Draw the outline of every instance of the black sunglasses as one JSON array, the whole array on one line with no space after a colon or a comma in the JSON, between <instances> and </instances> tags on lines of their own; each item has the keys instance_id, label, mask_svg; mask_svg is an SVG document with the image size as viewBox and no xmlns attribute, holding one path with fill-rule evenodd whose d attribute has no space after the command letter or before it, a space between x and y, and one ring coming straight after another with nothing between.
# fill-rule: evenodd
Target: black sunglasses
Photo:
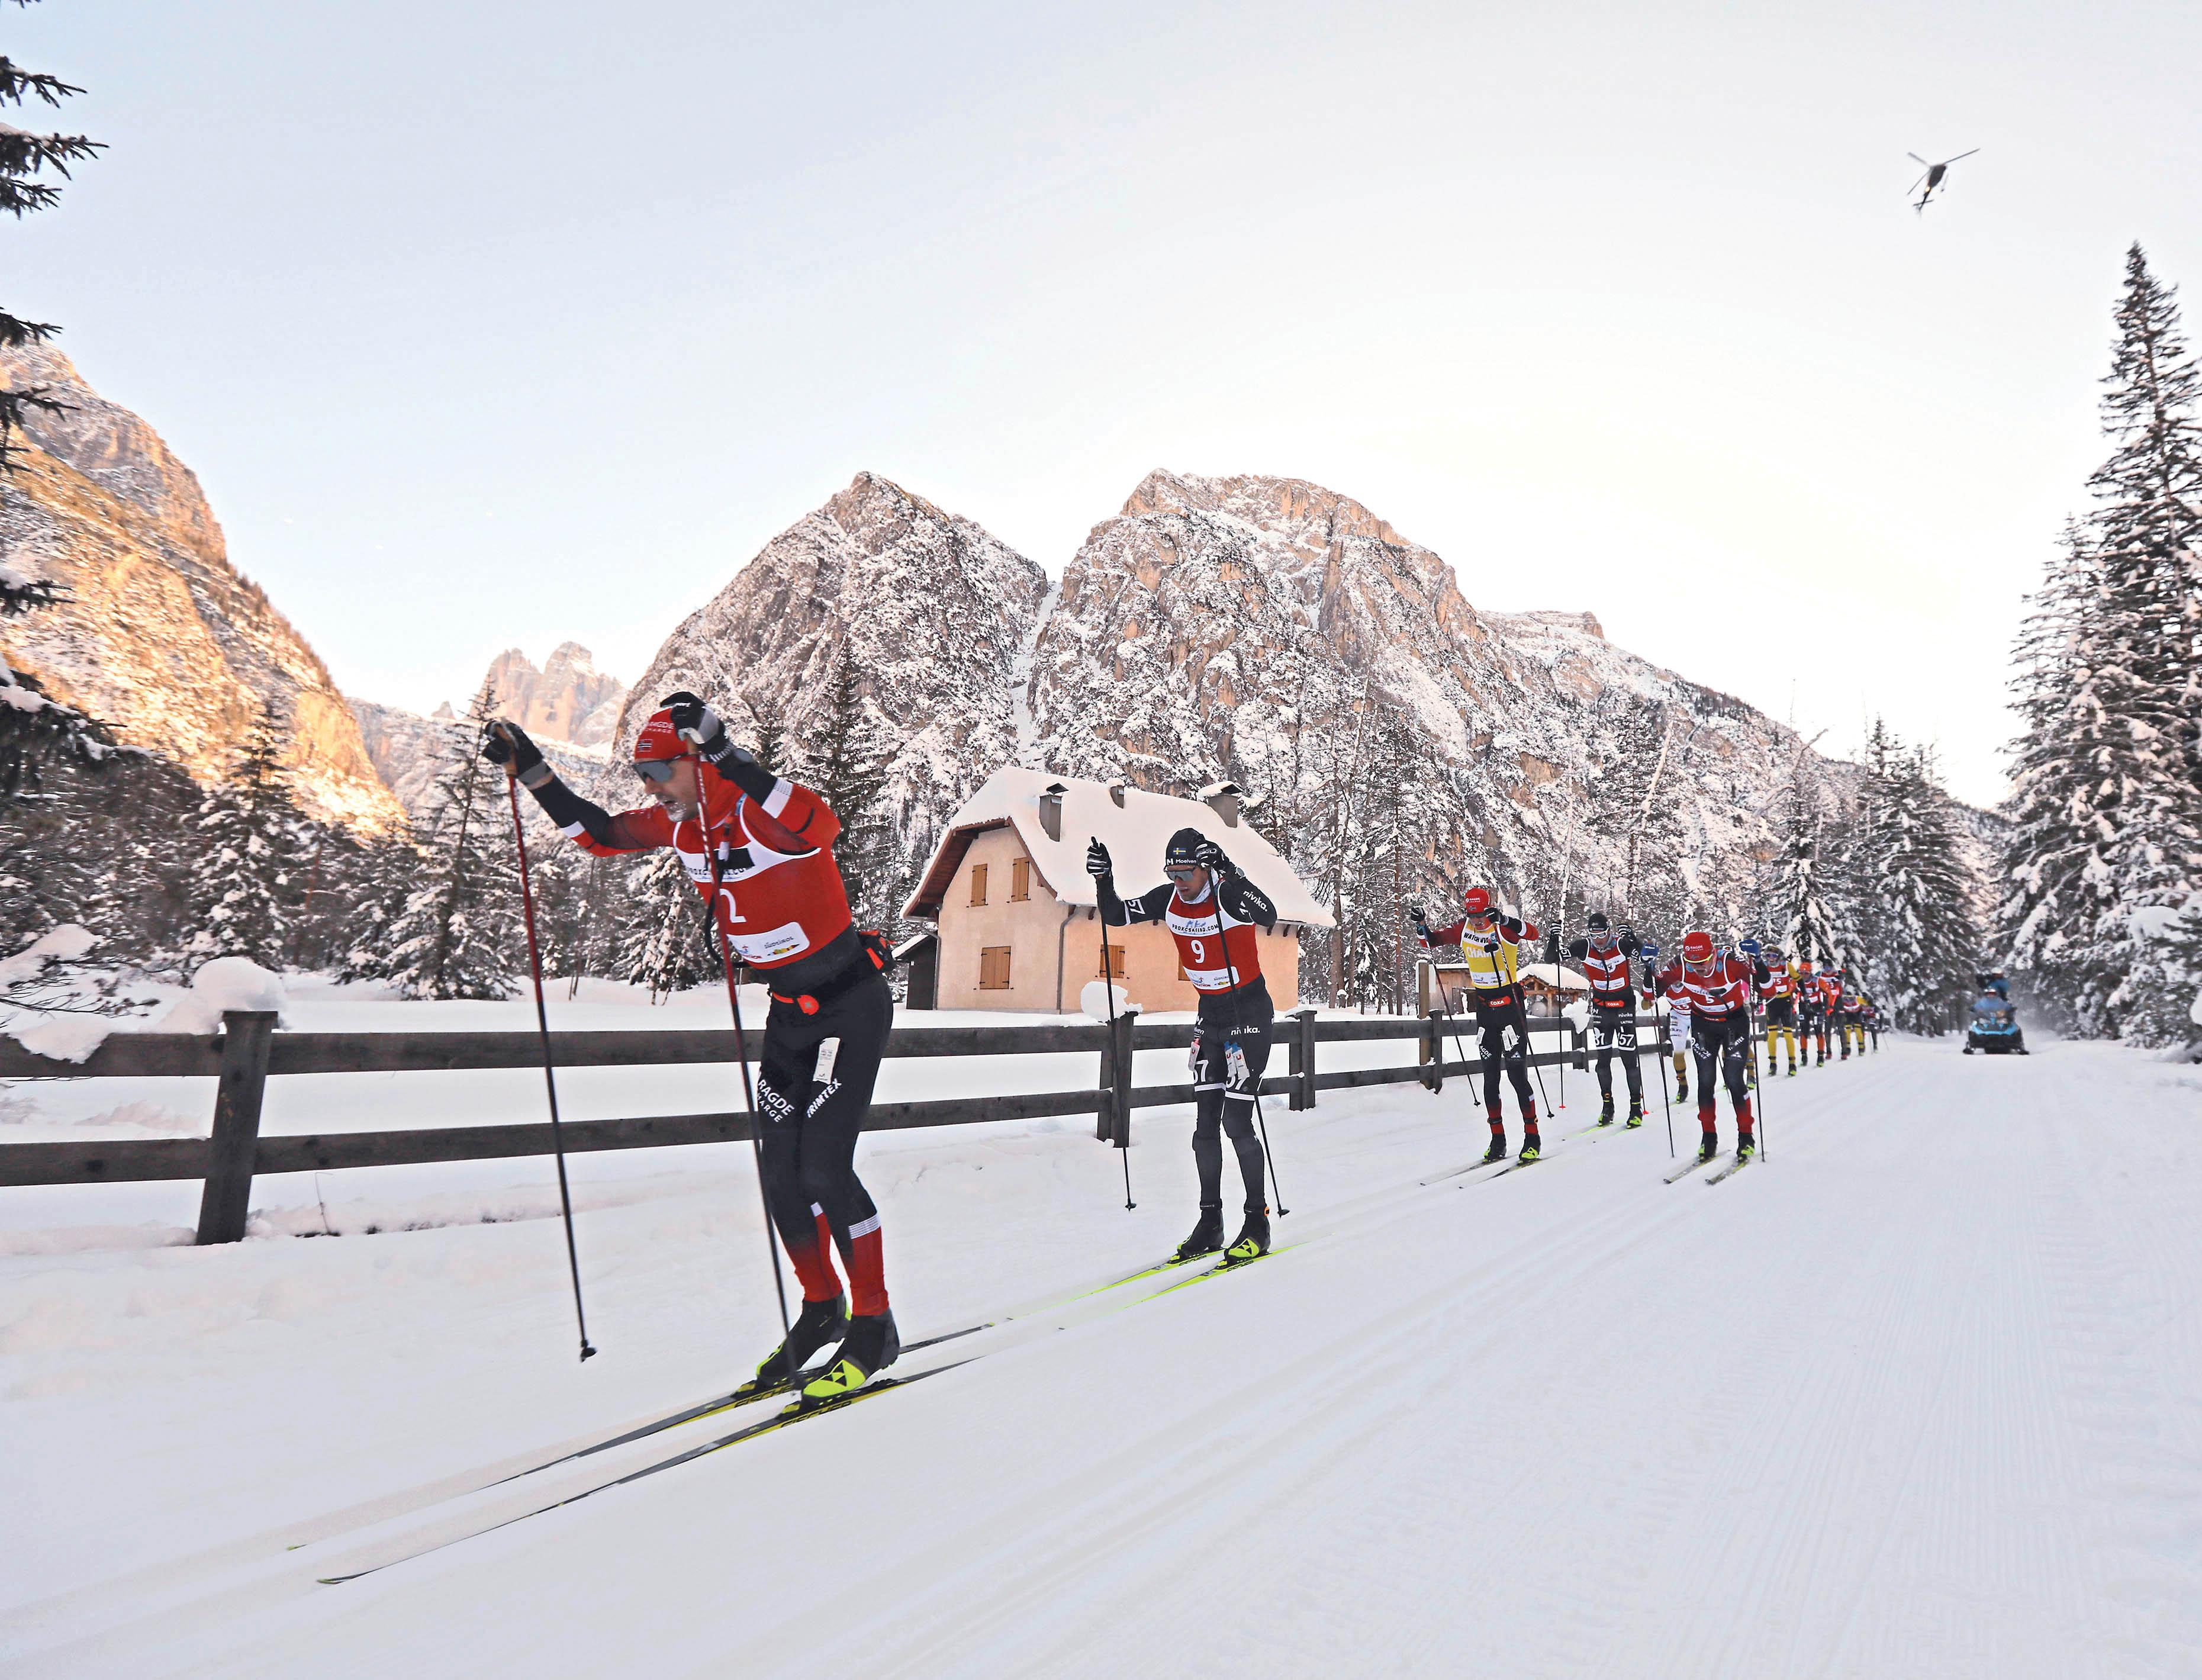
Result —
<instances>
[{"instance_id":1,"label":"black sunglasses","mask_svg":"<svg viewBox=\"0 0 2202 1680\"><path fill-rule=\"evenodd\" d=\"M638 775L647 782L663 786L670 781L680 759L639 759L633 761L633 766Z\"/></svg>"}]
</instances>

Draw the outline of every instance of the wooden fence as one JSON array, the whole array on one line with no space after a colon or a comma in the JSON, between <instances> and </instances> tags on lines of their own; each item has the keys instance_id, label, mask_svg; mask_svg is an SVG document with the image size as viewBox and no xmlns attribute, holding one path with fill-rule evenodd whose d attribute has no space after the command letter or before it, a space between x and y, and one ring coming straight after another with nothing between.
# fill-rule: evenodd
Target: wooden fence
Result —
<instances>
[{"instance_id":1,"label":"wooden fence","mask_svg":"<svg viewBox=\"0 0 2202 1680\"><path fill-rule=\"evenodd\" d=\"M221 1035L115 1034L80 1064L50 1060L0 1039L0 1080L198 1076L218 1080L211 1135L202 1138L0 1144L0 1187L200 1179L203 1183L197 1241L229 1242L243 1237L256 1175L545 1155L553 1152L550 1123L409 1129L372 1132L261 1135L260 1122L268 1079L291 1075L538 1068L542 1059L537 1033L326 1034L276 1032L273 1013L230 1012ZM1146 1024L1127 1014L1115 1024L897 1028L889 1037L888 1058L1097 1052L1100 1076L1092 1088L873 1105L865 1130L915 1128L1094 1113L1097 1139L1126 1147L1133 1109L1192 1102L1192 1085L1133 1086L1131 1070L1135 1052L1188 1048L1192 1023ZM1286 1068L1262 1080L1263 1093L1285 1096L1291 1111L1313 1109L1319 1091L1416 1081L1435 1091L1447 1076L1479 1072L1479 1059L1445 1059L1446 1051L1473 1048L1472 1027L1445 1017L1319 1020L1305 1009L1278 1019ZM559 1069L734 1063L732 1030L553 1032L551 1052ZM754 1135L751 1113L730 1111L563 1122L559 1138L568 1153L745 1141ZM1370 1069L1318 1070L1317 1046L1383 1040L1413 1040L1414 1064ZM1566 1041L1530 1057L1534 1065L1586 1064L1583 1040L1563 1020L1531 1019L1530 1031Z\"/></svg>"}]
</instances>

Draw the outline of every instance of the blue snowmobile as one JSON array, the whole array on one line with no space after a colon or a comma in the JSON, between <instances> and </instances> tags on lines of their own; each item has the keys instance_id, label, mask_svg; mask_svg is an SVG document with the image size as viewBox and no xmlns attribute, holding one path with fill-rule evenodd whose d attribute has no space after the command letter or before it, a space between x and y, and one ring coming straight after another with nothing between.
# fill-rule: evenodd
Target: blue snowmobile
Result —
<instances>
[{"instance_id":1,"label":"blue snowmobile","mask_svg":"<svg viewBox=\"0 0 2202 1680\"><path fill-rule=\"evenodd\" d=\"M1977 976L1980 995L1974 999L1964 1053L2028 1053L2010 999L2007 978L1999 972Z\"/></svg>"}]
</instances>

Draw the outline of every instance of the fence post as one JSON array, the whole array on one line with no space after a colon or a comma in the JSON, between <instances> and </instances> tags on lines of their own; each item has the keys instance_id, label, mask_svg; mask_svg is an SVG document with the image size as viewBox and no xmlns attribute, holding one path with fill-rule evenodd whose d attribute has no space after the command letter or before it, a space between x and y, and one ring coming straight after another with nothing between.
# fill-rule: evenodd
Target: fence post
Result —
<instances>
[{"instance_id":1,"label":"fence post","mask_svg":"<svg viewBox=\"0 0 2202 1680\"><path fill-rule=\"evenodd\" d=\"M1444 1046L1440 1011L1432 1009L1426 1011L1424 1031L1418 1051L1418 1059L1428 1068L1423 1079L1426 1088L1434 1093L1440 1092L1443 1085L1443 1059Z\"/></svg>"},{"instance_id":2,"label":"fence post","mask_svg":"<svg viewBox=\"0 0 2202 1680\"><path fill-rule=\"evenodd\" d=\"M200 1245L238 1241L245 1235L275 1013L272 1011L225 1011L218 1089L196 1242Z\"/></svg>"},{"instance_id":3,"label":"fence post","mask_svg":"<svg viewBox=\"0 0 2202 1680\"><path fill-rule=\"evenodd\" d=\"M1296 1026L1290 1042L1288 1070L1298 1082L1288 1108L1304 1111L1316 1107L1316 1043L1314 1030L1316 1010L1310 1006L1292 1011Z\"/></svg>"},{"instance_id":4,"label":"fence post","mask_svg":"<svg viewBox=\"0 0 2202 1680\"><path fill-rule=\"evenodd\" d=\"M1136 1006L1129 1006L1115 1018L1112 1052L1113 1096L1109 1140L1119 1147L1128 1147L1132 1103L1133 1058L1133 1035L1139 1011Z\"/></svg>"}]
</instances>

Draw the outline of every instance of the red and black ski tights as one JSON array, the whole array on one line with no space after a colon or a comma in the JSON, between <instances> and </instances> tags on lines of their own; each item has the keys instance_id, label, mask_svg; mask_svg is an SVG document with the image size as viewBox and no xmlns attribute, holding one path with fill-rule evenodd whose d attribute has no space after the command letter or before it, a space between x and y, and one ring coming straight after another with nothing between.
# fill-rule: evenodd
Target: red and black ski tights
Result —
<instances>
[{"instance_id":1,"label":"red and black ski tights","mask_svg":"<svg viewBox=\"0 0 2202 1680\"><path fill-rule=\"evenodd\" d=\"M838 1247L848 1276L851 1312L860 1316L882 1313L888 1306L878 1212L852 1166L860 1126L868 1109L892 1019L892 998L884 978L873 974L806 1016L797 1005L774 999L767 1019L757 1092L764 1188L772 1218L809 1301L830 1300L843 1292L829 1253Z\"/></svg>"},{"instance_id":2,"label":"red and black ski tights","mask_svg":"<svg viewBox=\"0 0 2202 1680\"><path fill-rule=\"evenodd\" d=\"M1716 1070L1729 1090L1740 1135L1749 1137L1753 1129L1746 1061L1750 1042L1750 1019L1746 1011L1733 1009L1722 1015L1709 1015L1700 1010L1693 1013L1690 1043L1699 1082L1699 1114L1702 1131L1709 1135L1716 1130Z\"/></svg>"}]
</instances>

